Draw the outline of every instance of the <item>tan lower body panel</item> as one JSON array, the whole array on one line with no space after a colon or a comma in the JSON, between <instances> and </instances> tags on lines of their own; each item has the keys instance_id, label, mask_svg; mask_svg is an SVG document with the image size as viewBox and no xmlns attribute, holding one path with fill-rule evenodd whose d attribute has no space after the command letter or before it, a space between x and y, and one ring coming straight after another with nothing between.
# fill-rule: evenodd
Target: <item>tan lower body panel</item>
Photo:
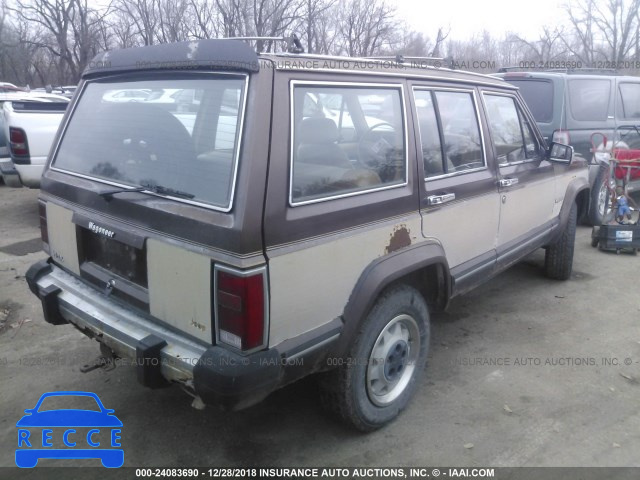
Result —
<instances>
[{"instance_id":1,"label":"tan lower body panel","mask_svg":"<svg viewBox=\"0 0 640 480\"><path fill-rule=\"evenodd\" d=\"M212 328L211 299L212 290L211 279L211 259L207 257L170 244L151 239L147 239L147 264L150 313L155 317L198 339L211 343L213 336Z\"/></svg>"},{"instance_id":2,"label":"tan lower body panel","mask_svg":"<svg viewBox=\"0 0 640 480\"><path fill-rule=\"evenodd\" d=\"M295 337L320 326L340 316L358 279L364 270L373 260L403 246L423 241L420 215L416 212L415 216L360 229L358 233L339 233L328 238L310 240L295 247L289 246L268 250L271 293L271 319L269 345L274 346L287 339Z\"/></svg>"},{"instance_id":3,"label":"tan lower body panel","mask_svg":"<svg viewBox=\"0 0 640 480\"><path fill-rule=\"evenodd\" d=\"M450 204L424 214L423 230L425 237L431 237L436 239L442 244L450 269L495 249L500 215L500 198L496 191L485 195L474 197L468 201L462 201Z\"/></svg>"},{"instance_id":4,"label":"tan lower body panel","mask_svg":"<svg viewBox=\"0 0 640 480\"><path fill-rule=\"evenodd\" d=\"M76 231L76 227L72 220L73 216L73 211L50 202L46 203L48 233L49 241L50 253L54 261L71 272L79 276L80 272Z\"/></svg>"}]
</instances>

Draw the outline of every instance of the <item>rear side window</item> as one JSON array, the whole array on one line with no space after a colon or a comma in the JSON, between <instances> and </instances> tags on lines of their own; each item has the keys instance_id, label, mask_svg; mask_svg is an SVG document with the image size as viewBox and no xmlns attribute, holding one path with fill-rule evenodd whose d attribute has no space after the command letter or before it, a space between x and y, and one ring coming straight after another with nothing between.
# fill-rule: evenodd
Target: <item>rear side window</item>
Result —
<instances>
[{"instance_id":1,"label":"rear side window","mask_svg":"<svg viewBox=\"0 0 640 480\"><path fill-rule=\"evenodd\" d=\"M534 137L529 125L525 121L517 106L514 98L505 96L485 94L484 96L492 139L496 150L499 164L514 163L526 160L537 154L537 146L533 139Z\"/></svg>"},{"instance_id":2,"label":"rear side window","mask_svg":"<svg viewBox=\"0 0 640 480\"><path fill-rule=\"evenodd\" d=\"M482 167L485 165L482 150L480 132L473 94L469 92L437 91L433 93L436 99L443 132L444 144L444 160L447 172L458 172Z\"/></svg>"},{"instance_id":3,"label":"rear side window","mask_svg":"<svg viewBox=\"0 0 640 480\"><path fill-rule=\"evenodd\" d=\"M520 92L537 123L550 123L553 119L554 87L552 81L544 79L518 80L506 79L511 83L519 88Z\"/></svg>"},{"instance_id":4,"label":"rear side window","mask_svg":"<svg viewBox=\"0 0 640 480\"><path fill-rule=\"evenodd\" d=\"M581 121L603 121L607 119L609 102L611 90L611 81L606 79L572 79L568 81L569 100L572 117L576 120Z\"/></svg>"},{"instance_id":5,"label":"rear side window","mask_svg":"<svg viewBox=\"0 0 640 480\"><path fill-rule=\"evenodd\" d=\"M194 77L179 77L153 80L145 79L122 82L98 81L88 83L71 117L53 163L55 168L125 186L140 186L175 198L209 205L227 212L231 207L240 138L245 85L245 77L221 75L204 78Z\"/></svg>"},{"instance_id":6,"label":"rear side window","mask_svg":"<svg viewBox=\"0 0 640 480\"><path fill-rule=\"evenodd\" d=\"M618 118L627 119L640 119L640 83L620 83L618 91L618 95L617 114Z\"/></svg>"},{"instance_id":7,"label":"rear side window","mask_svg":"<svg viewBox=\"0 0 640 480\"><path fill-rule=\"evenodd\" d=\"M361 193L406 184L407 178L405 131L401 87L380 88L376 86L308 85L294 82L293 101L290 203L294 205Z\"/></svg>"}]
</instances>

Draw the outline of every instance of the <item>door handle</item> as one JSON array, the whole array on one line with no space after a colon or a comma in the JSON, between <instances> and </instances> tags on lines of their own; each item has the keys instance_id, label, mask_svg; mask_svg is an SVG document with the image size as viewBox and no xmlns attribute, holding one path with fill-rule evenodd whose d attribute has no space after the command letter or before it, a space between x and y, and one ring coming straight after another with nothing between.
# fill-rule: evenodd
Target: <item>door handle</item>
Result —
<instances>
[{"instance_id":1,"label":"door handle","mask_svg":"<svg viewBox=\"0 0 640 480\"><path fill-rule=\"evenodd\" d=\"M456 198L454 193L449 193L447 194L428 196L426 200L427 200L428 205L439 205L452 201Z\"/></svg>"},{"instance_id":2,"label":"door handle","mask_svg":"<svg viewBox=\"0 0 640 480\"><path fill-rule=\"evenodd\" d=\"M499 183L501 187L509 187L518 184L518 178L503 178L501 179L500 179Z\"/></svg>"}]
</instances>

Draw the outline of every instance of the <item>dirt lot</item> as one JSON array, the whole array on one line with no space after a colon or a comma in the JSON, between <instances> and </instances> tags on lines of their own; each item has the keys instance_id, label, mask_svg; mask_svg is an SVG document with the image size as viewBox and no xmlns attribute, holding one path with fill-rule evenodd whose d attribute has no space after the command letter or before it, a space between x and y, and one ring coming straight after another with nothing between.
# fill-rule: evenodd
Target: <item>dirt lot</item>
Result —
<instances>
[{"instance_id":1,"label":"dirt lot","mask_svg":"<svg viewBox=\"0 0 640 480\"><path fill-rule=\"evenodd\" d=\"M433 318L432 343L427 370L413 403L395 423L373 434L360 436L327 417L318 405L314 381L306 381L277 392L260 405L233 415L210 408L200 412L190 407L190 398L178 388L151 391L139 385L130 366L81 374L79 368L99 353L98 345L69 326L50 326L44 322L38 300L29 292L23 276L30 264L39 259L37 191L0 188L0 467L13 466L17 435L16 423L25 408L32 408L43 392L59 390L83 390L97 393L107 408L113 408L123 423L125 466L416 466L640 466L640 305L636 288L640 256L608 254L589 247L590 228L579 227L573 277L569 282L551 282L542 276L543 253L539 252L477 290L454 301L448 313ZM66 461L50 459L41 465L62 465ZM83 465L99 465L98 461L87 460Z\"/></svg>"}]
</instances>

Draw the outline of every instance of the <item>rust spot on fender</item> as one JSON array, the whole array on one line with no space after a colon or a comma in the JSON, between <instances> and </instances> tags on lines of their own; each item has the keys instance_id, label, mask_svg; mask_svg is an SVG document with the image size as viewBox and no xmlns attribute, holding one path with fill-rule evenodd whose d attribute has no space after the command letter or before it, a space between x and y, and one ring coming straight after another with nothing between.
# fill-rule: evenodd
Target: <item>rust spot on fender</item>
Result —
<instances>
[{"instance_id":1,"label":"rust spot on fender","mask_svg":"<svg viewBox=\"0 0 640 480\"><path fill-rule=\"evenodd\" d=\"M390 240L388 245L385 249L385 254L391 253L400 249L411 245L411 240L410 233L405 224L401 224L403 225L396 226L390 236Z\"/></svg>"}]
</instances>

